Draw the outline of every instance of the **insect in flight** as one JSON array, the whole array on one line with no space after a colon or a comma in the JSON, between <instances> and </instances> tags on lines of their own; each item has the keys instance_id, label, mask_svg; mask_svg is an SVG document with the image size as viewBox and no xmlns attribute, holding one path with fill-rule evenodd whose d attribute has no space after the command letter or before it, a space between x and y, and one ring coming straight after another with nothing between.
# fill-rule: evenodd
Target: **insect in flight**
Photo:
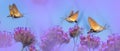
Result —
<instances>
[{"instance_id":1,"label":"insect in flight","mask_svg":"<svg viewBox=\"0 0 120 51\"><path fill-rule=\"evenodd\" d=\"M11 4L13 5L9 5L10 15L7 17L19 18L24 16L20 13L20 12L15 4Z\"/></svg>"},{"instance_id":2,"label":"insect in flight","mask_svg":"<svg viewBox=\"0 0 120 51\"><path fill-rule=\"evenodd\" d=\"M70 22L70 23L74 22L77 23L77 22L79 11L74 12L73 9L70 14L66 19L66 21Z\"/></svg>"},{"instance_id":3,"label":"insect in flight","mask_svg":"<svg viewBox=\"0 0 120 51\"><path fill-rule=\"evenodd\" d=\"M90 17L88 17L88 21L91 28L89 32L87 33L97 33L102 31L106 28L100 25L94 20Z\"/></svg>"}]
</instances>

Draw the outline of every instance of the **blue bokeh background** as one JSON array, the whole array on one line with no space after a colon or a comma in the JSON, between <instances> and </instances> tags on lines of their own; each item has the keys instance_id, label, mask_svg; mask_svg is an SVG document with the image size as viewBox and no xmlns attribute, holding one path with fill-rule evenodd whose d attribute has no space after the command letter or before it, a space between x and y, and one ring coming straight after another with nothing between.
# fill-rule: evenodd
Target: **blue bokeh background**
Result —
<instances>
[{"instance_id":1,"label":"blue bokeh background","mask_svg":"<svg viewBox=\"0 0 120 51\"><path fill-rule=\"evenodd\" d=\"M71 10L77 11L78 10L80 11L79 16L79 26L83 27L84 29L83 33L86 34L86 33L89 29L88 18L88 16L90 16L95 20L101 25L104 26L106 24L110 27L103 31L95 35L95 36L99 36L102 40L103 41L104 41L108 38L106 37L111 34L110 29L112 32L113 33L120 33L120 22L119 24L120 18L120 5L119 0L0 0L0 31L6 31L13 32L14 28L19 27L27 27L31 28L31 29L36 36L38 40L40 40L39 36L41 36L44 31L48 29L48 28L53 26L58 25L62 26L65 31L68 31L68 28L74 26L74 22L73 24L69 23L63 19L65 18L70 14ZM15 19L10 17L6 17L9 15L9 4L13 4L11 3L15 3L19 9L20 11L24 16L23 18ZM22 45L21 43L15 43L10 47L4 48L0 48L0 51L21 51ZM65 51L72 51L74 45L73 44L73 40L71 40L70 43L61 47L60 50ZM36 1L38 2L35 2Z\"/></svg>"}]
</instances>

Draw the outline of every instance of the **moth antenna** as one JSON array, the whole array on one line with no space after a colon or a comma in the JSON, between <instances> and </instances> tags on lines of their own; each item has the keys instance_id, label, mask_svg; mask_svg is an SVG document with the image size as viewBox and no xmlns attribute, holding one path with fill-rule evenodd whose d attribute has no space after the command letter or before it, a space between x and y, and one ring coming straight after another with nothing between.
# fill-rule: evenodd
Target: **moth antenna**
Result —
<instances>
[{"instance_id":1,"label":"moth antenna","mask_svg":"<svg viewBox=\"0 0 120 51\"><path fill-rule=\"evenodd\" d=\"M109 24L105 24L104 27L104 29L107 29L111 27L107 25Z\"/></svg>"},{"instance_id":2,"label":"moth antenna","mask_svg":"<svg viewBox=\"0 0 120 51\"><path fill-rule=\"evenodd\" d=\"M107 24L106 23L104 27L105 29L110 31L111 34L112 32L112 31L110 27L111 27L111 26Z\"/></svg>"}]
</instances>

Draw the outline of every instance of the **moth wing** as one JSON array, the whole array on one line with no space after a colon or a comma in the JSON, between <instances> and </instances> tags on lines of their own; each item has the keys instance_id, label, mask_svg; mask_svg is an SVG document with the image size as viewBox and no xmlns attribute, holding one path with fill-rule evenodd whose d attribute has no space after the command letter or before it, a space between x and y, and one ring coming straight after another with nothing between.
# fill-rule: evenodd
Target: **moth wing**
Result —
<instances>
[{"instance_id":1,"label":"moth wing","mask_svg":"<svg viewBox=\"0 0 120 51\"><path fill-rule=\"evenodd\" d=\"M13 11L12 5L9 5L10 16L14 14Z\"/></svg>"},{"instance_id":2,"label":"moth wing","mask_svg":"<svg viewBox=\"0 0 120 51\"><path fill-rule=\"evenodd\" d=\"M12 8L15 13L18 13L19 11L16 5L14 4L13 3Z\"/></svg>"},{"instance_id":3,"label":"moth wing","mask_svg":"<svg viewBox=\"0 0 120 51\"><path fill-rule=\"evenodd\" d=\"M79 11L77 11L77 12L73 14L69 17L72 21L76 21L78 19L78 15Z\"/></svg>"},{"instance_id":4,"label":"moth wing","mask_svg":"<svg viewBox=\"0 0 120 51\"><path fill-rule=\"evenodd\" d=\"M94 20L90 17L88 19L91 29L96 30L94 31L100 30L98 29L103 27L101 26Z\"/></svg>"},{"instance_id":5,"label":"moth wing","mask_svg":"<svg viewBox=\"0 0 120 51\"><path fill-rule=\"evenodd\" d=\"M72 10L69 16L69 17L73 15L74 14L73 10Z\"/></svg>"},{"instance_id":6,"label":"moth wing","mask_svg":"<svg viewBox=\"0 0 120 51\"><path fill-rule=\"evenodd\" d=\"M12 6L15 17L18 18L23 16L19 11L16 5L14 3Z\"/></svg>"}]
</instances>

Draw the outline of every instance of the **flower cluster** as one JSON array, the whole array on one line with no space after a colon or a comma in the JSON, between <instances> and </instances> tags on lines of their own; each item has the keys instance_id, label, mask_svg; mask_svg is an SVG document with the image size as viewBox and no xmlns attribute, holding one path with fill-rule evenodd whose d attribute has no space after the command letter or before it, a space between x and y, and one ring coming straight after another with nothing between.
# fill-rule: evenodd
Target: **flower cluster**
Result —
<instances>
[{"instance_id":1,"label":"flower cluster","mask_svg":"<svg viewBox=\"0 0 120 51\"><path fill-rule=\"evenodd\" d=\"M79 35L81 33L82 33L83 28L81 28L77 25L76 25L73 27L69 28L69 32L70 36L74 38L75 37Z\"/></svg>"},{"instance_id":2,"label":"flower cluster","mask_svg":"<svg viewBox=\"0 0 120 51\"><path fill-rule=\"evenodd\" d=\"M120 34L113 34L109 36L107 42L102 43L102 45L100 49L102 51L119 51L120 49Z\"/></svg>"},{"instance_id":3,"label":"flower cluster","mask_svg":"<svg viewBox=\"0 0 120 51\"><path fill-rule=\"evenodd\" d=\"M12 42L13 38L11 33L9 32L3 31L5 32L0 32L0 48L3 47L8 47L12 45Z\"/></svg>"},{"instance_id":4,"label":"flower cluster","mask_svg":"<svg viewBox=\"0 0 120 51\"><path fill-rule=\"evenodd\" d=\"M80 42L81 46L85 46L89 48L95 49L99 47L100 43L100 38L95 36L89 35L86 36L86 37L82 35L81 37L80 35Z\"/></svg>"},{"instance_id":5,"label":"flower cluster","mask_svg":"<svg viewBox=\"0 0 120 51\"><path fill-rule=\"evenodd\" d=\"M16 28L15 27L14 38L17 42L21 42L23 44L23 48L30 45L35 41L35 37L34 36L28 28L20 27Z\"/></svg>"},{"instance_id":6,"label":"flower cluster","mask_svg":"<svg viewBox=\"0 0 120 51\"><path fill-rule=\"evenodd\" d=\"M80 43L77 50L80 51L90 51L92 48L92 50L103 51L120 51L120 34L113 34L109 36L108 35L108 40L105 42L101 42L99 37L95 36L90 33L91 34L87 34L87 36L84 36L82 33L80 36ZM18 28L15 28L14 34L14 38L10 32L3 31L2 33L0 30L0 48L7 47L11 46L13 41L13 37L16 42L21 42L23 44L23 48L22 51L23 51L23 50L27 45L29 50L30 51L38 51L38 50L35 46L35 44L33 44L35 41L35 37L28 28L20 27L16 27ZM61 46L60 45L64 44L68 44L70 42L70 38L67 33L63 31L62 27L58 26L56 26L51 28L42 34L44 35L40 37L40 47L42 51L58 51L59 48L57 48ZM72 38L73 36L73 38L77 36L81 33L83 29L81 28L77 25L75 25L75 26L69 29L69 33Z\"/></svg>"},{"instance_id":7,"label":"flower cluster","mask_svg":"<svg viewBox=\"0 0 120 51\"><path fill-rule=\"evenodd\" d=\"M40 47L42 48L42 51L53 51L55 47L55 46L60 45L64 43L69 43L70 39L66 33L62 30L62 27L58 26L51 28L43 34L45 35L41 37L41 43Z\"/></svg>"}]
</instances>

